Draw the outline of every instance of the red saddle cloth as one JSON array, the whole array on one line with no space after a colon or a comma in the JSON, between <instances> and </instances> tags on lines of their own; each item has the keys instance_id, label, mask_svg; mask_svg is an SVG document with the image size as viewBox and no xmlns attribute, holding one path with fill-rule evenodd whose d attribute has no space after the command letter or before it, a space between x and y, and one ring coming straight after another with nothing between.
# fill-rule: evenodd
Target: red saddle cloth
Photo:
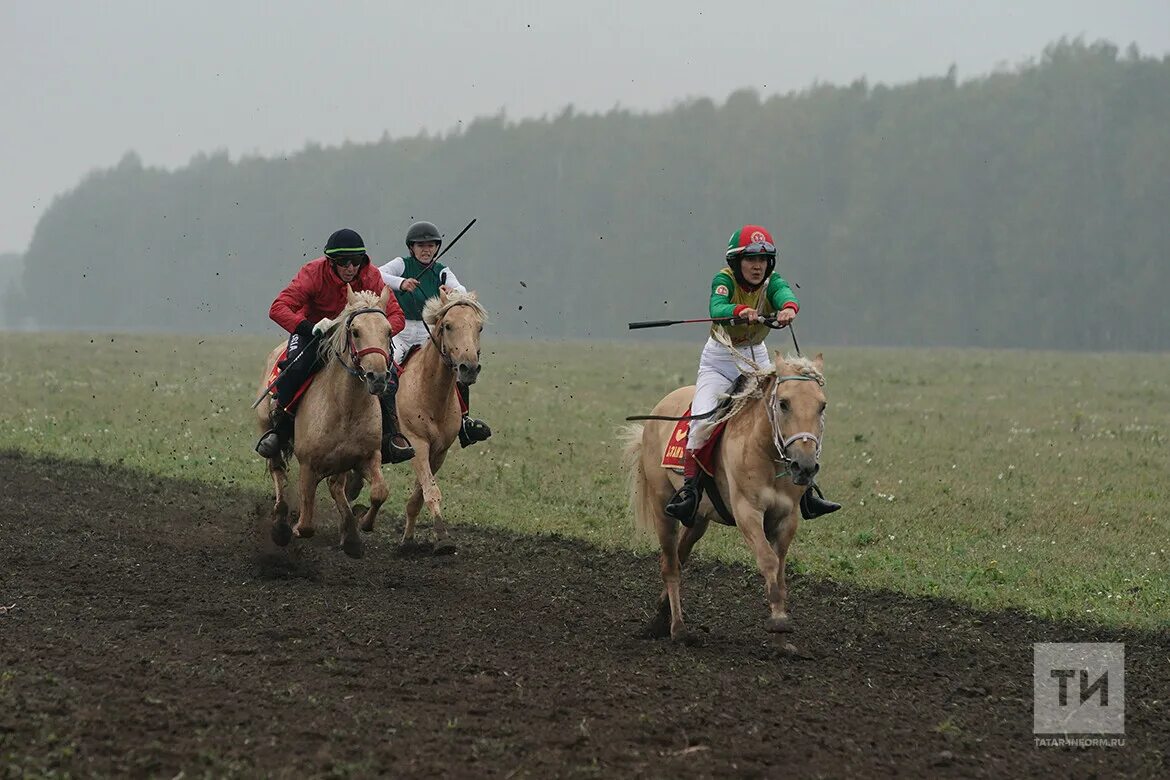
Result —
<instances>
[{"instance_id":1,"label":"red saddle cloth","mask_svg":"<svg viewBox=\"0 0 1170 780\"><path fill-rule=\"evenodd\" d=\"M690 427L691 420L679 420L666 445L661 464L663 468L682 470L684 454ZM723 431L726 425L726 420L717 424L712 431L710 436L704 444L695 454L696 460L701 469L710 475L714 474L715 455ZM690 405L682 415L689 416L691 412Z\"/></svg>"},{"instance_id":2,"label":"red saddle cloth","mask_svg":"<svg viewBox=\"0 0 1170 780\"><path fill-rule=\"evenodd\" d=\"M268 377L267 386L271 387L281 372L281 366L287 358L287 346L274 365ZM288 406L289 411L294 408L303 394L312 383L317 373L312 373L307 379L296 391L291 402ZM274 391L269 394L275 397Z\"/></svg>"}]
</instances>

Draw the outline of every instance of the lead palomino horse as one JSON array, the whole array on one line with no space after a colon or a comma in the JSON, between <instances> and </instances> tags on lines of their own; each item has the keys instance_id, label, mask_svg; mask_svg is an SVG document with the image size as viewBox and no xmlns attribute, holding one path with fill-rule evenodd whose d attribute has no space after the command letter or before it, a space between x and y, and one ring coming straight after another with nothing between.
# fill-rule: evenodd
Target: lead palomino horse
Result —
<instances>
[{"instance_id":1,"label":"lead palomino horse","mask_svg":"<svg viewBox=\"0 0 1170 780\"><path fill-rule=\"evenodd\" d=\"M785 558L800 522L799 500L818 468L825 407L823 359L787 358L775 353L773 366L754 366L746 373L743 388L731 396L729 405L702 424L713 425L726 420L713 480L726 507L753 553L764 580L771 614L766 626L770 632L791 631L792 621L788 614ZM649 628L653 635L689 641L681 606L680 585L681 569L711 520L718 517L708 486L691 528L684 527L664 513L664 507L682 478L662 465L663 454L676 423L656 420L627 428L624 461L629 475L630 499L637 527L656 532L661 548L660 565L664 588ZM652 414L677 419L685 414L694 396L694 385L675 390L658 403Z\"/></svg>"},{"instance_id":2,"label":"lead palomino horse","mask_svg":"<svg viewBox=\"0 0 1170 780\"><path fill-rule=\"evenodd\" d=\"M469 385L476 382L480 371L480 337L488 314L475 293L442 292L439 297L428 299L422 316L431 337L409 358L401 372L397 397L400 428L415 448L415 455L411 462L415 475L413 490L406 504L405 523L401 544L406 549L413 547L416 522L424 502L433 521L434 554L448 554L456 551L442 514L441 495L436 476L459 432L462 414L456 392L456 380ZM367 533L374 528L373 515L360 526ZM360 475L355 475L351 497L360 489Z\"/></svg>"},{"instance_id":3,"label":"lead palomino horse","mask_svg":"<svg viewBox=\"0 0 1170 780\"><path fill-rule=\"evenodd\" d=\"M328 478L329 489L340 516L340 543L347 556L362 557L363 545L346 491L347 474L354 472L370 480L370 505L361 522L371 526L388 493L381 471L381 415L378 397L387 388L391 327L384 311L390 292L387 287L379 297L372 293L348 291L347 304L321 342L318 353L324 364L297 403L292 451L267 460L276 491L271 534L274 542L285 547L294 535L304 538L314 535L315 494L320 480ZM295 528L289 526L289 508L285 496L289 453L295 456L299 465L300 516ZM284 351L283 343L269 354L260 390L267 389L274 365ZM257 424L261 433L269 427L269 412L274 401L271 397L257 407Z\"/></svg>"}]
</instances>

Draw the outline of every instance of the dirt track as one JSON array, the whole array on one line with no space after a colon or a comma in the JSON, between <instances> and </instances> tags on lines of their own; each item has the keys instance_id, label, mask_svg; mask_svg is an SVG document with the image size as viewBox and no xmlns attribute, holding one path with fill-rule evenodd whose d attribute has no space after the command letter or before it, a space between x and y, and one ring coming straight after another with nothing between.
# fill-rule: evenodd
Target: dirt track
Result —
<instances>
[{"instance_id":1,"label":"dirt track","mask_svg":"<svg viewBox=\"0 0 1170 780\"><path fill-rule=\"evenodd\" d=\"M744 568L699 564L683 579L690 621L706 639L699 648L639 637L658 591L656 562L622 553L605 553L557 537L516 537L454 525L461 547L458 556L399 558L384 525L358 562L339 553L332 511L322 516L318 537L277 552L257 530L264 497L152 480L125 471L0 455L0 601L17 608L0 617L0 770L143 776L389 774L396 776L760 776L1088 774L1093 771L1148 776L1170 773L1170 637L1083 629L1013 614L981 615L949 603L862 592L805 577L793 581L792 602L798 633L780 641L761 630L767 612L758 575ZM1127 746L1073 750L1033 747L1031 728L1032 641L1126 641Z\"/></svg>"}]
</instances>

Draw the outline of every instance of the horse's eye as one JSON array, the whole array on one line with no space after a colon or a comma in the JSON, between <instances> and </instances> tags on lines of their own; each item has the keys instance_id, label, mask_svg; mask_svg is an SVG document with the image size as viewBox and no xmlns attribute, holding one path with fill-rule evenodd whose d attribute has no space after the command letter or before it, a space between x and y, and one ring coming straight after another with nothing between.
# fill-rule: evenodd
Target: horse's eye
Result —
<instances>
[{"instance_id":1,"label":"horse's eye","mask_svg":"<svg viewBox=\"0 0 1170 780\"><path fill-rule=\"evenodd\" d=\"M827 407L827 403L822 403L819 410L819 414L824 414Z\"/></svg>"},{"instance_id":2,"label":"horse's eye","mask_svg":"<svg viewBox=\"0 0 1170 780\"><path fill-rule=\"evenodd\" d=\"M358 336L358 332L356 328L351 328L349 332L350 336L355 338Z\"/></svg>"},{"instance_id":3,"label":"horse's eye","mask_svg":"<svg viewBox=\"0 0 1170 780\"><path fill-rule=\"evenodd\" d=\"M790 411L790 402L786 399L781 399L779 403L779 408L782 412L786 413Z\"/></svg>"},{"instance_id":4,"label":"horse's eye","mask_svg":"<svg viewBox=\"0 0 1170 780\"><path fill-rule=\"evenodd\" d=\"M483 328L482 324L481 326L478 327L478 332L482 332Z\"/></svg>"},{"instance_id":5,"label":"horse's eye","mask_svg":"<svg viewBox=\"0 0 1170 780\"><path fill-rule=\"evenodd\" d=\"M445 323L444 325L444 329L445 331L449 331L452 329L450 324L449 323Z\"/></svg>"}]
</instances>

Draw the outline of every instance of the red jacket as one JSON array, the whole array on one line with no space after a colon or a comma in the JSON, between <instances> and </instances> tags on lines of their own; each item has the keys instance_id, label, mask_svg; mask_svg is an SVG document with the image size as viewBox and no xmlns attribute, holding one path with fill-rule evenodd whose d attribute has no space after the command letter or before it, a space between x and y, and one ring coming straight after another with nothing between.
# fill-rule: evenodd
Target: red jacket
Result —
<instances>
[{"instance_id":1,"label":"red jacket","mask_svg":"<svg viewBox=\"0 0 1170 780\"><path fill-rule=\"evenodd\" d=\"M278 294L270 309L270 318L290 333L294 332L300 322L307 320L314 324L322 318L335 318L347 305L346 284L337 274L328 258L322 256L304 265L285 289ZM368 291L380 295L385 286L378 268L371 263L366 263L350 285L355 292ZM405 318L395 296L391 293L385 307L393 335L398 333L404 328Z\"/></svg>"}]
</instances>

